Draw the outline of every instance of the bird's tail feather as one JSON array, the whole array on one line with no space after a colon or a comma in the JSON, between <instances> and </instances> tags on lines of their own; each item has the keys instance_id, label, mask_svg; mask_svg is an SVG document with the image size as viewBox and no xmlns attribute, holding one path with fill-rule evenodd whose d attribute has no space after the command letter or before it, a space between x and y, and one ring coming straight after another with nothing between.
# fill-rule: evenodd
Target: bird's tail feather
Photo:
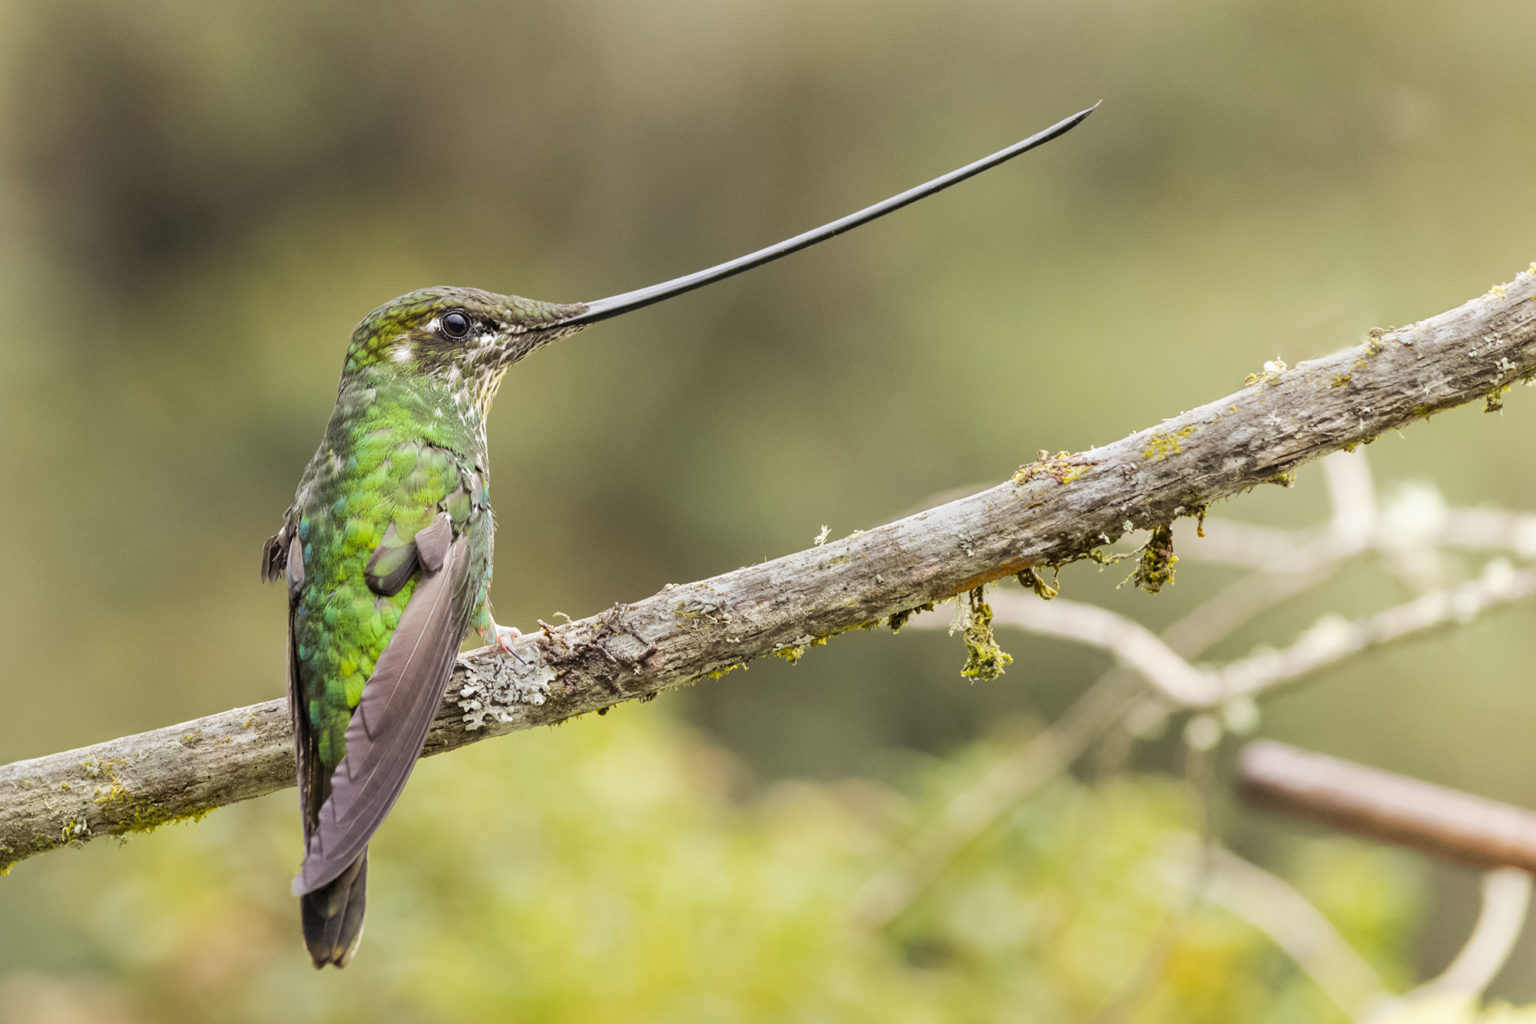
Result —
<instances>
[{"instance_id":1,"label":"bird's tail feather","mask_svg":"<svg viewBox=\"0 0 1536 1024\"><path fill-rule=\"evenodd\" d=\"M336 879L300 897L302 926L307 948L317 969L330 965L344 967L351 959L361 938L366 898L367 853L366 848Z\"/></svg>"}]
</instances>

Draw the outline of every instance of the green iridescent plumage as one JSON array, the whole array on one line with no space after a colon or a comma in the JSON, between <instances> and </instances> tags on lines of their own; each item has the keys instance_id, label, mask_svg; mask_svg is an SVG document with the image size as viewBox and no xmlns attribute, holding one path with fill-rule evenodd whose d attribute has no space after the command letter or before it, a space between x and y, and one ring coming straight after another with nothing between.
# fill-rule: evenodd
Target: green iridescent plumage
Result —
<instances>
[{"instance_id":1,"label":"green iridescent plumage","mask_svg":"<svg viewBox=\"0 0 1536 1024\"><path fill-rule=\"evenodd\" d=\"M298 532L305 554L307 580L293 611L294 651L304 686L305 708L322 764L334 769L344 753L344 734L352 711L361 699L363 687L416 587L409 577L392 593L375 591L359 569L380 553L391 559L394 570L411 564L414 539L453 493L480 489L479 470L457 450L419 443L393 444L396 427L368 429L373 418L365 414L358 423L366 437L348 457L329 446L325 456L341 463L340 471L317 480L305 503L299 507ZM471 550L479 554L480 576L489 576L490 526L488 517L477 514L472 524L464 507L454 530L471 532Z\"/></svg>"},{"instance_id":2,"label":"green iridescent plumage","mask_svg":"<svg viewBox=\"0 0 1536 1024\"><path fill-rule=\"evenodd\" d=\"M466 289L434 288L405 295L368 315L353 334L331 419L281 528L264 549L263 578L287 580L289 592L289 673L307 851L294 891L302 896L306 938L316 965L347 963L361 931L367 840L387 813L418 756L460 642L472 626L488 641L497 637L488 602L493 543L484 419L502 374L509 365L543 343L578 329L557 322L581 309Z\"/></svg>"}]
</instances>

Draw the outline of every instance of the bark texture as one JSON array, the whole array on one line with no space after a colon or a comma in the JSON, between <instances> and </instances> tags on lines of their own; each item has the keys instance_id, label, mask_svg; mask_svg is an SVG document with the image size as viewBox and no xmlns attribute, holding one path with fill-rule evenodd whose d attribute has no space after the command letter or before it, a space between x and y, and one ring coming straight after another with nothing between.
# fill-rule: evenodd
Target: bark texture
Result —
<instances>
[{"instance_id":1,"label":"bark texture","mask_svg":"<svg viewBox=\"0 0 1536 1024\"><path fill-rule=\"evenodd\" d=\"M698 582L668 586L653 596L524 637L516 645L517 660L486 649L462 655L425 747L431 755L487 737L555 722L719 673L766 654L797 649L1020 572L1072 561L1133 531L1155 528L1261 483L1286 481L1297 466L1331 452L1362 443L1452 406L1484 399L1495 409L1504 390L1536 373L1536 274L1536 265L1512 282L1432 318L1391 331L1373 331L1364 344L1290 368L1268 367L1236 392L1104 446L1040 459L995 487L855 535ZM88 747L0 767L0 870L30 855L104 835L139 831L294 784L290 726L284 700L279 699ZM1149 583L1156 584L1157 564L1143 565Z\"/></svg>"}]
</instances>

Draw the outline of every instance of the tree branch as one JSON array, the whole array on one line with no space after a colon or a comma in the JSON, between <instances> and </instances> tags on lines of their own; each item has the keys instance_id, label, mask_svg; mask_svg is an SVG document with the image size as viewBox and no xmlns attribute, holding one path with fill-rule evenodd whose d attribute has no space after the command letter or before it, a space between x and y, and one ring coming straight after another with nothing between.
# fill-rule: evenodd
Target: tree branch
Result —
<instances>
[{"instance_id":1,"label":"tree branch","mask_svg":"<svg viewBox=\"0 0 1536 1024\"><path fill-rule=\"evenodd\" d=\"M1337 829L1411 847L1444 859L1486 868L1512 867L1536 873L1536 813L1505 803L1263 739L1246 745L1240 758L1238 789L1244 802L1301 816Z\"/></svg>"},{"instance_id":2,"label":"tree branch","mask_svg":"<svg viewBox=\"0 0 1536 1024\"><path fill-rule=\"evenodd\" d=\"M1313 979L1341 1010L1355 1018L1362 1011L1383 1000L1388 990L1378 974L1313 904L1285 881L1221 846L1208 854L1194 835L1175 835L1170 845L1169 881L1176 885L1189 874L1189 864L1209 854L1214 860L1212 876L1205 895L1214 904L1262 931Z\"/></svg>"},{"instance_id":3,"label":"tree branch","mask_svg":"<svg viewBox=\"0 0 1536 1024\"><path fill-rule=\"evenodd\" d=\"M525 637L516 644L517 660L485 649L462 656L424 752L434 754L486 737L556 722L728 670L764 654L797 650L831 636L1035 567L1060 566L1137 529L1155 527L1264 482L1285 481L1297 466L1335 450L1352 447L1448 407L1498 395L1515 382L1536 375L1535 269L1455 309L1394 332L1373 331L1366 343L1289 369L1267 368L1240 391L1104 446L1031 463L1004 484L868 531L703 581L667 587L649 598ZM32 854L100 836L142 830L293 784L290 729L284 700L276 700L89 747L0 767L0 870Z\"/></svg>"}]
</instances>

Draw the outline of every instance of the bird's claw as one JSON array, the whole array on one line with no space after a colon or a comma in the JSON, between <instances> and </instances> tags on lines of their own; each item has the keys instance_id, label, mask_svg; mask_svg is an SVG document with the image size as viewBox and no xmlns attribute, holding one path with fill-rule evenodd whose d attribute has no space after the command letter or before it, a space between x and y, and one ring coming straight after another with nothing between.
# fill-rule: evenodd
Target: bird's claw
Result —
<instances>
[{"instance_id":1,"label":"bird's claw","mask_svg":"<svg viewBox=\"0 0 1536 1024\"><path fill-rule=\"evenodd\" d=\"M520 656L514 651L512 642L524 635L517 628L493 623L492 629L495 639L495 644L503 654L510 655L521 664L526 664Z\"/></svg>"}]
</instances>

